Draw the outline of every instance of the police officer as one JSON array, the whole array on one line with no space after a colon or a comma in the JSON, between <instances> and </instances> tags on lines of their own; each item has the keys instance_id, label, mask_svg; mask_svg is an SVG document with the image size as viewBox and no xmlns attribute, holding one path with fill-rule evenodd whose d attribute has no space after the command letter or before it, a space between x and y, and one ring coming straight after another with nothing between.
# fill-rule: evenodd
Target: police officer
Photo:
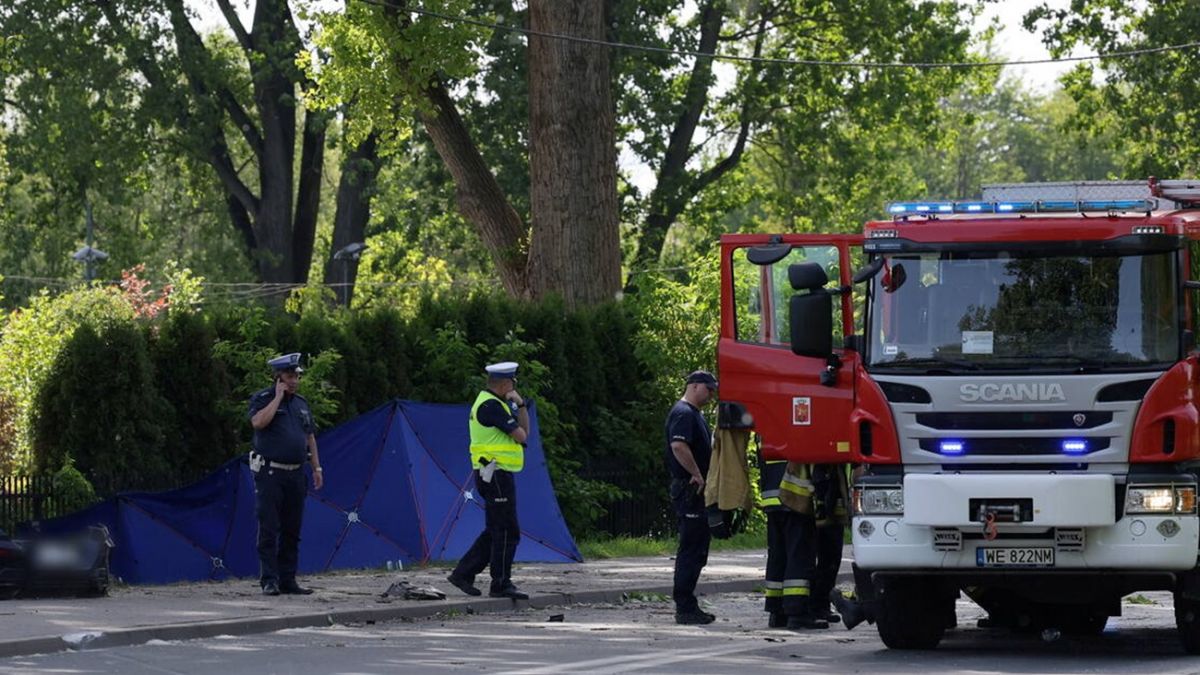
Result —
<instances>
[{"instance_id":1,"label":"police officer","mask_svg":"<svg viewBox=\"0 0 1200 675\"><path fill-rule=\"evenodd\" d=\"M306 595L313 592L296 584L296 576L302 515L307 489L303 465L307 458L312 470L314 489L319 490L323 485L323 475L315 435L316 428L307 401L296 393L302 371L299 353L292 353L268 361L274 372L274 386L255 393L249 402L249 418L254 429L253 448L250 454L250 466L254 476L256 499L256 516L259 526L257 547L260 561L260 581L264 595L275 596L282 594Z\"/></svg>"},{"instance_id":2,"label":"police officer","mask_svg":"<svg viewBox=\"0 0 1200 675\"><path fill-rule=\"evenodd\" d=\"M760 504L766 512L768 553L766 571L764 609L769 613L768 627L796 630L829 628L828 621L813 611L812 588L814 584L817 549L813 486L808 465L791 463L781 460L763 460L760 454Z\"/></svg>"},{"instance_id":3,"label":"police officer","mask_svg":"<svg viewBox=\"0 0 1200 675\"><path fill-rule=\"evenodd\" d=\"M517 362L505 362L485 366L488 374L487 388L479 393L471 409L468 423L470 438L470 455L474 471L475 490L485 503L485 528L448 577L448 581L468 595L479 596L482 592L474 584L475 576L490 567L491 582L489 596L525 600L529 596L517 588L511 580L512 564L520 537L517 510L514 474L522 470L524 462L524 444L528 437L530 422L525 402L516 389Z\"/></svg>"},{"instance_id":4,"label":"police officer","mask_svg":"<svg viewBox=\"0 0 1200 675\"><path fill-rule=\"evenodd\" d=\"M715 377L707 371L695 371L686 377L684 394L667 415L665 461L670 476L669 495L677 517L679 537L674 570L673 595L676 607L676 623L688 625L707 624L715 620L715 615L700 610L695 590L702 568L706 565L711 537L706 514L703 493L712 453L710 429L700 409L715 398L718 386Z\"/></svg>"}]
</instances>

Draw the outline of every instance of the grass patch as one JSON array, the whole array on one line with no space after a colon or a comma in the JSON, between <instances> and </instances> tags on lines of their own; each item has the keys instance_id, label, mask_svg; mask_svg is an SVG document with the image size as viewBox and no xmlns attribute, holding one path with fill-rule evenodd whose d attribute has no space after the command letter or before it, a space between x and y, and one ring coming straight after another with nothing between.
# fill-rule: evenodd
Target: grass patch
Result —
<instances>
[{"instance_id":1,"label":"grass patch","mask_svg":"<svg viewBox=\"0 0 1200 675\"><path fill-rule=\"evenodd\" d=\"M1127 603L1135 605L1155 605L1159 603L1141 594L1137 594L1126 597L1125 599Z\"/></svg>"},{"instance_id":2,"label":"grass patch","mask_svg":"<svg viewBox=\"0 0 1200 675\"><path fill-rule=\"evenodd\" d=\"M677 540L673 537L660 539L643 537L613 537L579 540L577 544L585 560L630 557L641 557L673 554L676 549ZM712 539L710 550L720 551L758 549L766 547L766 532L742 532L726 540Z\"/></svg>"}]
</instances>

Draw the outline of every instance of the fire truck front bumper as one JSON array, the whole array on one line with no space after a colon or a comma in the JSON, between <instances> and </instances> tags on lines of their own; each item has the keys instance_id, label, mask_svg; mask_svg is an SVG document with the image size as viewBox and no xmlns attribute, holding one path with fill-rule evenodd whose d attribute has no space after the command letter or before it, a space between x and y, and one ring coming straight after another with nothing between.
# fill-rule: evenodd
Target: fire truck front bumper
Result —
<instances>
[{"instance_id":1,"label":"fire truck front bumper","mask_svg":"<svg viewBox=\"0 0 1200 675\"><path fill-rule=\"evenodd\" d=\"M1113 475L1003 476L925 475L906 475L901 486L855 486L856 513L852 521L854 556L858 565L866 569L1024 570L1187 570L1196 567L1200 542L1200 521L1195 510L1195 484L1160 483L1146 489L1146 506L1153 506L1159 498L1171 498L1170 509L1190 498L1189 508L1162 513L1130 512L1126 503L1119 512Z\"/></svg>"}]
</instances>

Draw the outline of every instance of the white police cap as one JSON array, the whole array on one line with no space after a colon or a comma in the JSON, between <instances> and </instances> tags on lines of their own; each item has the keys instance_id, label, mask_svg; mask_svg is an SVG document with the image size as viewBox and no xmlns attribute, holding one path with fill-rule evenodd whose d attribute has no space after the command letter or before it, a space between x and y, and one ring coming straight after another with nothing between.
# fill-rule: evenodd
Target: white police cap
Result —
<instances>
[{"instance_id":1,"label":"white police cap","mask_svg":"<svg viewBox=\"0 0 1200 675\"><path fill-rule=\"evenodd\" d=\"M301 354L297 352L277 357L268 361L268 365L275 371L295 370L297 373L303 372L303 368L300 366Z\"/></svg>"},{"instance_id":2,"label":"white police cap","mask_svg":"<svg viewBox=\"0 0 1200 675\"><path fill-rule=\"evenodd\" d=\"M485 369L490 377L499 378L515 378L517 369L520 365L516 362L501 362L485 366Z\"/></svg>"}]
</instances>

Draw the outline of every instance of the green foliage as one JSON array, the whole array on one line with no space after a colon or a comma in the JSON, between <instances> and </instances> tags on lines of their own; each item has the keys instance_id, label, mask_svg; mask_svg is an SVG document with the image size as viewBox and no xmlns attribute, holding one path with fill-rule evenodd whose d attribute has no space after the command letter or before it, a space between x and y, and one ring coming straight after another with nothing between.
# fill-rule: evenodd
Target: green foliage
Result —
<instances>
[{"instance_id":1,"label":"green foliage","mask_svg":"<svg viewBox=\"0 0 1200 675\"><path fill-rule=\"evenodd\" d=\"M307 400L318 427L327 427L339 420L338 388L330 380L341 355L334 349L315 350L299 338L302 327L323 324L321 319L303 319L295 326L282 317L270 318L263 307L233 308L222 320L226 327L235 326L233 334L226 337L219 337L213 347L213 356L233 377L233 397L225 401L223 414L226 418L239 420L237 427L245 441L249 441L249 426L245 419L246 403L252 394L271 385L271 371L266 362L283 353L299 351L304 354L304 373L297 392Z\"/></svg>"},{"instance_id":2,"label":"green foliage","mask_svg":"<svg viewBox=\"0 0 1200 675\"><path fill-rule=\"evenodd\" d=\"M115 476L138 481L133 487L162 486L174 476L171 455L165 446L164 422L170 414L169 404L158 392L143 329L133 322L113 323L97 328L81 325L58 356L46 383L39 391L34 429L35 471L48 471L64 464L68 455L74 458L80 471L94 483Z\"/></svg>"},{"instance_id":3,"label":"green foliage","mask_svg":"<svg viewBox=\"0 0 1200 675\"><path fill-rule=\"evenodd\" d=\"M678 541L672 536L658 538L642 537L617 537L593 536L577 539L577 545L585 560L594 560L633 557L662 556L674 554ZM765 530L759 530L739 533L727 539L713 539L710 547L712 551L761 549L766 547Z\"/></svg>"},{"instance_id":4,"label":"green foliage","mask_svg":"<svg viewBox=\"0 0 1200 675\"><path fill-rule=\"evenodd\" d=\"M396 124L398 105L409 114L424 103L423 93L435 76L453 79L465 76L475 70L474 49L481 34L480 28L462 23L449 23L435 17L411 14L375 4L354 1L345 10L320 14L321 29L315 37L316 44L329 58L319 61L303 56L300 62L320 85L312 98L317 104L329 109L350 109L354 111L349 128L351 144L359 142L372 130L389 130L384 142L393 143L404 140L409 131L408 127ZM472 0L432 0L421 4L424 9L453 16L472 14Z\"/></svg>"},{"instance_id":5,"label":"green foliage","mask_svg":"<svg viewBox=\"0 0 1200 675\"><path fill-rule=\"evenodd\" d=\"M214 357L215 330L204 316L174 309L159 326L149 345L157 391L170 407L171 414L164 418L164 446L181 478L198 477L215 466L216 462L233 456L238 446L235 430L243 418L228 407L216 404L226 398L232 388L232 381L224 365Z\"/></svg>"},{"instance_id":6,"label":"green foliage","mask_svg":"<svg viewBox=\"0 0 1200 675\"><path fill-rule=\"evenodd\" d=\"M80 326L86 326L96 332L113 323L132 321L134 311L113 288L88 287L70 291L54 297L44 292L34 297L27 308L14 312L6 323L0 341L0 389L14 410L16 431L10 453L0 456L0 468L8 472L25 472L33 467L31 428L35 415L35 402L62 352Z\"/></svg>"},{"instance_id":7,"label":"green foliage","mask_svg":"<svg viewBox=\"0 0 1200 675\"><path fill-rule=\"evenodd\" d=\"M1145 178L1152 175L1164 178L1187 178L1200 172L1197 150L1200 146L1200 120L1192 113L1200 104L1200 92L1192 84L1200 75L1200 63L1191 47L1140 57L1112 59L1081 64L1063 78L1064 85L1079 107L1071 122L1087 133L1120 139L1120 147L1127 158L1120 170L1125 178ZM1025 21L1028 28L1045 26L1052 54L1063 55L1078 47L1102 54L1193 43L1200 26L1200 14L1191 0L1162 0L1151 3L1121 3L1110 0L1077 0L1067 9L1052 9L1043 5L1030 12Z\"/></svg>"},{"instance_id":8,"label":"green foliage","mask_svg":"<svg viewBox=\"0 0 1200 675\"><path fill-rule=\"evenodd\" d=\"M98 500L96 493L92 485L82 473L75 467L73 458L67 454L61 467L53 474L51 484L55 495L59 501L60 512L46 514L50 517L68 514L95 504Z\"/></svg>"}]
</instances>

